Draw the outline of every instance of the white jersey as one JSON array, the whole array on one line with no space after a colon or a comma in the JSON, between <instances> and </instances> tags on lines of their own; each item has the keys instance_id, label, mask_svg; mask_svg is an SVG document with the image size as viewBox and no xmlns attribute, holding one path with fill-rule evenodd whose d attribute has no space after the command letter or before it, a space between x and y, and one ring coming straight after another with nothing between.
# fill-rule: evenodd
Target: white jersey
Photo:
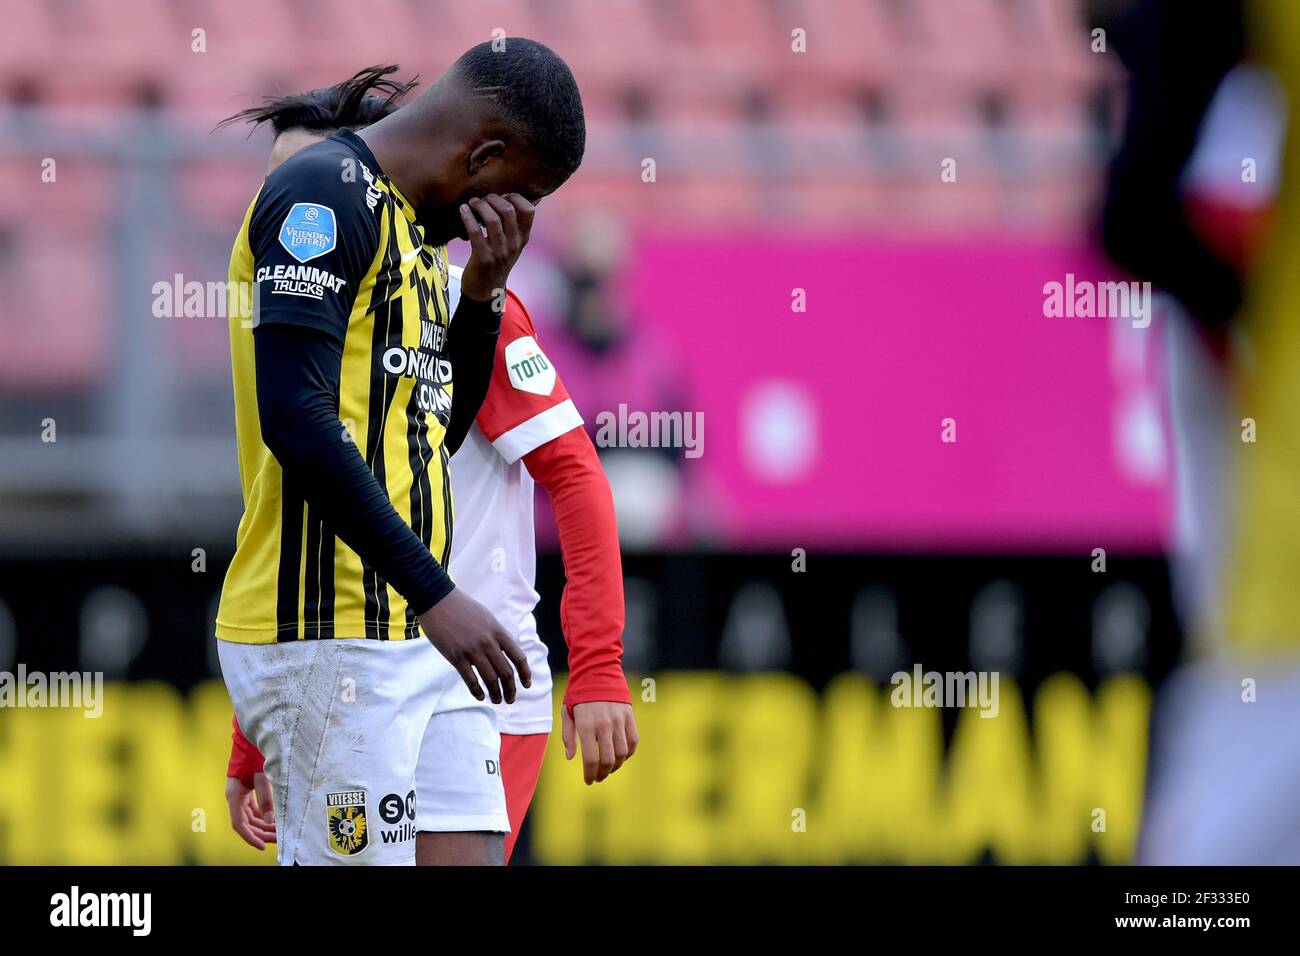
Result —
<instances>
[{"instance_id":1,"label":"white jersey","mask_svg":"<svg viewBox=\"0 0 1300 956\"><path fill-rule=\"evenodd\" d=\"M543 734L552 730L551 679L546 645L539 639L533 612L539 598L535 585L534 482L521 459L531 451L583 424L579 413L538 345L531 320L518 299L510 295L507 299L489 393L466 439L450 462L455 521L449 571L456 584L489 610L525 650L532 673L532 688L519 688L515 703L495 706L501 734ZM448 288L453 316L459 298L461 269L452 266Z\"/></svg>"}]
</instances>

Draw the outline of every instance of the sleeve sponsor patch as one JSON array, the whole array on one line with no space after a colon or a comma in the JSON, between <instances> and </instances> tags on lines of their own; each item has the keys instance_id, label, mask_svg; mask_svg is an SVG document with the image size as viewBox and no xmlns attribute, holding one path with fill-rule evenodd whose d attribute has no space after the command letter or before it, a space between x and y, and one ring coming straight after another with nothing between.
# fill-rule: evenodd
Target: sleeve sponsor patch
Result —
<instances>
[{"instance_id":1,"label":"sleeve sponsor patch","mask_svg":"<svg viewBox=\"0 0 1300 956\"><path fill-rule=\"evenodd\" d=\"M285 218L279 233L279 243L298 261L304 263L333 251L336 247L336 216L331 207L315 203L295 203Z\"/></svg>"},{"instance_id":2,"label":"sleeve sponsor patch","mask_svg":"<svg viewBox=\"0 0 1300 956\"><path fill-rule=\"evenodd\" d=\"M508 343L504 350L504 358L510 383L515 389L543 396L550 395L556 384L556 372L547 359L536 340L531 336L523 336Z\"/></svg>"}]
</instances>

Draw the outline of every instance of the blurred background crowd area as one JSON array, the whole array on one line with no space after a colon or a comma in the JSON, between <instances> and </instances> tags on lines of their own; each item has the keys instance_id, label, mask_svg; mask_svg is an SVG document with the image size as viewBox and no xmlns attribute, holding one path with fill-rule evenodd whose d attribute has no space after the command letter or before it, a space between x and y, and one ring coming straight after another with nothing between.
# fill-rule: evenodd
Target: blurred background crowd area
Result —
<instances>
[{"instance_id":1,"label":"blurred background crowd area","mask_svg":"<svg viewBox=\"0 0 1300 956\"><path fill-rule=\"evenodd\" d=\"M365 64L395 62L431 81L457 52L497 34L536 37L564 54L581 82L592 137L583 177L570 196L631 217L685 217L693 224L740 223L789 217L815 225L970 223L1061 225L1079 215L1079 172L1095 165L1097 134L1114 115L1115 70L1091 49L1080 2L1055 0L734 0L722 4L672 0L486 0L468 5L445 0L282 0L253 4L194 0L6 0L8 29L0 53L10 103L63 112L79 133L112 132L115 111L132 105L161 109L185 131L202 133L244 94L330 85ZM967 157L972 186L958 203L941 195L931 174L935 153ZM663 188L653 193L628 187L645 156L658 157ZM43 52L62 52L55 70Z\"/></svg>"},{"instance_id":2,"label":"blurred background crowd area","mask_svg":"<svg viewBox=\"0 0 1300 956\"><path fill-rule=\"evenodd\" d=\"M483 0L376 0L362 4L329 0L4 0L5 29L0 46L0 392L0 515L9 536L167 535L233 527L239 504L229 445L232 424L223 316L156 317L154 283L222 281L231 239L263 173L270 135L212 126L266 93L329 86L369 63L395 63L428 83L469 45L504 34L537 37L570 61L584 94L590 140L581 173L546 204L527 256L513 277L586 420L619 409L702 411L709 426L702 464L684 476L680 452L608 458L627 541L632 545L761 544L765 493L831 503L834 489L804 495L807 477L854 463L829 460L824 408L845 400L819 357L800 368L775 344L802 336L845 335L845 352L879 350L850 320L918 317L970 327L996 306L972 296L924 301L934 273L989 278L1024 261L1024 245L987 256L985 239L1017 237L1037 251L1069 247L1087 232L1121 105L1121 74L1111 47L1089 30L1116 5L1056 0ZM866 513L849 522L846 544L911 532ZM827 510L795 521L823 538L844 534L844 519ZM918 280L892 290L871 287L909 257ZM701 325L744 330L702 354ZM923 354L894 369L892 378L917 382ZM794 289L806 293L808 314L792 313ZM945 159L954 161L955 183L940 177Z\"/></svg>"}]
</instances>

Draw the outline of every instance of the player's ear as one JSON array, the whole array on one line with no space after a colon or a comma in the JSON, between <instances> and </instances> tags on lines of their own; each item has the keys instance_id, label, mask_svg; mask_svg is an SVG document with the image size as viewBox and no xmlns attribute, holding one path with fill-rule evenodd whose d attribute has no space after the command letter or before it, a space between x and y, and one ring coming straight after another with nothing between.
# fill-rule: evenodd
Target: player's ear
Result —
<instances>
[{"instance_id":1,"label":"player's ear","mask_svg":"<svg viewBox=\"0 0 1300 956\"><path fill-rule=\"evenodd\" d=\"M480 143L469 153L466 172L471 178L479 173L483 168L502 155L505 149L505 143L499 139L491 139Z\"/></svg>"}]
</instances>

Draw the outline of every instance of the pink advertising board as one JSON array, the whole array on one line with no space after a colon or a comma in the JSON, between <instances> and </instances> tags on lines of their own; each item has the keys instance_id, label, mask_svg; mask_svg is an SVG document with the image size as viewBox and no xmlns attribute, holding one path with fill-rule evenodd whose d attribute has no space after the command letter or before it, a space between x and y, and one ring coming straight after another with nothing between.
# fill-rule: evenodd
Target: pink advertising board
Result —
<instances>
[{"instance_id":1,"label":"pink advertising board","mask_svg":"<svg viewBox=\"0 0 1300 956\"><path fill-rule=\"evenodd\" d=\"M1028 241L914 241L831 238L787 242L776 236L661 237L643 236L634 253L628 291L638 326L649 329L680 382L683 410L704 413L703 455L682 462L689 498L705 502L722 541L732 546L984 551L1161 550L1170 527L1172 459L1164 400L1160 317L1143 329L1140 318L1047 317L1044 284L1119 280L1097 254L1085 248Z\"/></svg>"}]
</instances>

